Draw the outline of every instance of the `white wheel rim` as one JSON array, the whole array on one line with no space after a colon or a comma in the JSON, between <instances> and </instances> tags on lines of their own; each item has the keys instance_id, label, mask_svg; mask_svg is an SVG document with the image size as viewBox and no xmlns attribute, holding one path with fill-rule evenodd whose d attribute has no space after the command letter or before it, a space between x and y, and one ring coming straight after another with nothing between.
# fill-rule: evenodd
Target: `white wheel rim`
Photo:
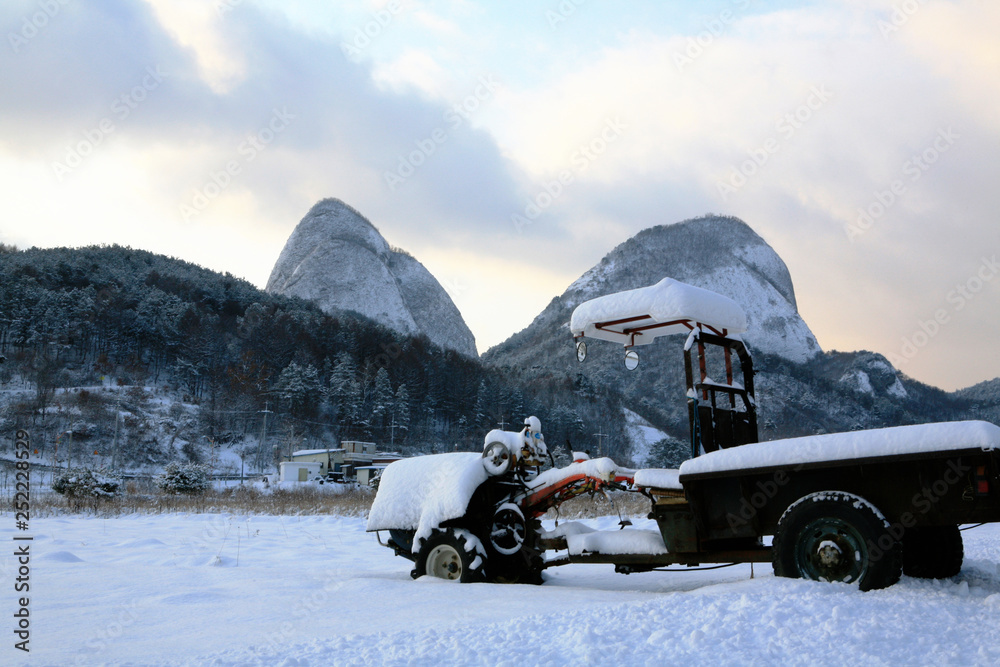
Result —
<instances>
[{"instance_id":1,"label":"white wheel rim","mask_svg":"<svg viewBox=\"0 0 1000 667\"><path fill-rule=\"evenodd\" d=\"M462 575L462 564L461 555L452 546L443 544L438 546L431 550L426 559L426 573L435 577L448 580L459 580Z\"/></svg>"}]
</instances>

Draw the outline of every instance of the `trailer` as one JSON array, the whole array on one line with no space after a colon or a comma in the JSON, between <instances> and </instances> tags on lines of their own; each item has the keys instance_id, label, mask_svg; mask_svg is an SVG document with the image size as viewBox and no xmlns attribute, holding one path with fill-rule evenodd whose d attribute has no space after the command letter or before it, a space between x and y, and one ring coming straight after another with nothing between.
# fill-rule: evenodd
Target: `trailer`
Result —
<instances>
[{"instance_id":1,"label":"trailer","mask_svg":"<svg viewBox=\"0 0 1000 667\"><path fill-rule=\"evenodd\" d=\"M758 442L753 360L740 336L747 328L744 311L729 298L667 278L654 285L598 298L577 306L570 323L579 362L587 360L587 340L611 341L623 345L626 369L638 367L638 349L665 335L683 334L691 456L677 469L628 470L607 459L580 457L567 467L540 471L547 452L538 419L529 417L522 432L491 431L485 438L483 453L452 453L399 461L386 468L369 517L368 530L388 534L384 544L415 563L412 576L431 575L454 580L541 583L543 569L575 563L608 563L624 574L678 566L749 562L772 562L775 575L851 584L865 591L892 586L903 575L941 579L958 574L964 558L960 525L1000 521L1000 426L981 421L926 424ZM571 497L615 488L647 496L658 530L595 531L573 522L542 531L540 517Z\"/></svg>"}]
</instances>

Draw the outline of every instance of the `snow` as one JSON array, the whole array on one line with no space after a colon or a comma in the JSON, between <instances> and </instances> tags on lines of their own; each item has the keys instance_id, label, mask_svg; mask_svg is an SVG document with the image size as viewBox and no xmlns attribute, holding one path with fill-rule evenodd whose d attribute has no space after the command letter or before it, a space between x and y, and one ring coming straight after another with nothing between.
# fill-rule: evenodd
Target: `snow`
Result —
<instances>
[{"instance_id":1,"label":"snow","mask_svg":"<svg viewBox=\"0 0 1000 667\"><path fill-rule=\"evenodd\" d=\"M975 448L990 451L1000 447L1000 427L984 421L963 421L903 426L844 433L826 434L749 444L705 454L681 463L680 474L684 476L735 470L790 465L821 461L839 461L882 456L914 454Z\"/></svg>"},{"instance_id":2,"label":"snow","mask_svg":"<svg viewBox=\"0 0 1000 667\"><path fill-rule=\"evenodd\" d=\"M572 555L580 555L590 553L607 555L630 554L643 554L660 555L668 553L661 534L658 530L641 530L627 528L620 530L612 530L576 533L567 536L568 552Z\"/></svg>"},{"instance_id":3,"label":"snow","mask_svg":"<svg viewBox=\"0 0 1000 667\"><path fill-rule=\"evenodd\" d=\"M525 484L529 490L533 490L558 484L563 481L582 475L599 479L606 482L614 480L618 467L612 459L604 457L576 462L562 468L553 468L541 473Z\"/></svg>"},{"instance_id":4,"label":"snow","mask_svg":"<svg viewBox=\"0 0 1000 667\"><path fill-rule=\"evenodd\" d=\"M690 665L994 665L1000 662L1000 524L964 532L966 563L958 577L938 582L906 578L889 589L865 593L844 585L775 578L766 564L741 565L721 570L615 574L611 565L570 565L546 570L544 585L459 584L427 578L410 580L411 563L378 544L361 517L170 514L110 518L71 516L32 519L31 655L15 651L10 640L0 651L4 665L295 666L340 664L363 665L563 665L567 664ZM15 561L10 548L0 559L0 583L11 615ZM613 530L619 517L585 520L593 530ZM0 539L10 543L14 528L11 516L0 524ZM655 530L655 523L633 518L639 530Z\"/></svg>"},{"instance_id":5,"label":"snow","mask_svg":"<svg viewBox=\"0 0 1000 667\"><path fill-rule=\"evenodd\" d=\"M556 526L550 530L542 530L541 535L542 539L565 537L587 533L595 532L596 529L578 521L565 522Z\"/></svg>"},{"instance_id":6,"label":"snow","mask_svg":"<svg viewBox=\"0 0 1000 667\"><path fill-rule=\"evenodd\" d=\"M886 392L900 399L906 398L909 395L897 376L893 383L888 388Z\"/></svg>"},{"instance_id":7,"label":"snow","mask_svg":"<svg viewBox=\"0 0 1000 667\"><path fill-rule=\"evenodd\" d=\"M743 309L734 301L717 293L667 278L651 286L612 294L589 300L576 307L571 318L571 330L573 334L617 342L628 345L644 345L663 335L688 332L689 328L682 324L655 329L633 336L621 333L621 325L617 331L596 328L598 323L644 316L648 319L629 323L625 326L632 327L683 320L689 320L736 334L746 330L747 322Z\"/></svg>"},{"instance_id":8,"label":"snow","mask_svg":"<svg viewBox=\"0 0 1000 667\"><path fill-rule=\"evenodd\" d=\"M638 487L647 488L655 488L677 490L684 490L679 480L680 471L677 469L639 469L634 476L634 485Z\"/></svg>"},{"instance_id":9,"label":"snow","mask_svg":"<svg viewBox=\"0 0 1000 667\"><path fill-rule=\"evenodd\" d=\"M625 419L625 431L630 443L631 458L635 464L640 467L646 465L651 453L652 445L670 436L666 433L656 428L639 415L627 408L622 408Z\"/></svg>"},{"instance_id":10,"label":"snow","mask_svg":"<svg viewBox=\"0 0 1000 667\"><path fill-rule=\"evenodd\" d=\"M443 522L464 515L472 495L488 476L479 453L456 452L403 459L389 464L382 474L378 490L368 518L368 531L395 529L416 530L414 548L419 548L419 540L430 536L432 530Z\"/></svg>"},{"instance_id":11,"label":"snow","mask_svg":"<svg viewBox=\"0 0 1000 667\"><path fill-rule=\"evenodd\" d=\"M319 449L299 450L292 453L292 456L301 456L318 455L330 453L342 453L346 450L342 448L332 448L330 449Z\"/></svg>"},{"instance_id":12,"label":"snow","mask_svg":"<svg viewBox=\"0 0 1000 667\"><path fill-rule=\"evenodd\" d=\"M519 432L511 432L498 429L494 429L487 434L484 441L486 446L495 442L499 442L507 447L512 456L516 458L520 458L522 448L525 444L523 435Z\"/></svg>"}]
</instances>

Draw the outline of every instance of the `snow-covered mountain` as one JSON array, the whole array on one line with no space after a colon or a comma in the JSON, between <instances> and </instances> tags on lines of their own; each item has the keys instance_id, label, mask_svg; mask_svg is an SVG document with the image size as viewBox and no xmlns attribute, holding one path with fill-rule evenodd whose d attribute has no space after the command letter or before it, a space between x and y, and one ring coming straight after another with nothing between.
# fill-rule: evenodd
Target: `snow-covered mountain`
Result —
<instances>
[{"instance_id":1,"label":"snow-covered mountain","mask_svg":"<svg viewBox=\"0 0 1000 667\"><path fill-rule=\"evenodd\" d=\"M730 217L705 217L672 225L662 225L645 230L620 245L569 287L561 298L561 305L570 309L584 301L604 294L651 285L666 276L728 296L741 305L747 313L749 327L744 339L753 350L781 356L791 361L805 362L821 351L814 335L798 313L792 282L786 266L774 250L743 221Z\"/></svg>"},{"instance_id":2,"label":"snow-covered mountain","mask_svg":"<svg viewBox=\"0 0 1000 667\"><path fill-rule=\"evenodd\" d=\"M709 216L646 229L618 246L545 307L529 327L482 355L487 363L518 373L522 383L549 382L554 373L577 377L576 384L605 388L622 394L625 407L676 439L686 440L688 430L682 355L683 336L666 338L640 350L640 368L631 374L622 367L622 347L612 344L592 344L586 364L576 362L569 322L574 308L587 299L653 284L666 276L729 296L746 310L749 327L743 337L753 355L757 376L757 395L762 439L910 423L953 417L943 393L904 377L883 356L868 352L823 352L810 329L798 314L793 286L787 267L774 250L745 223L733 217ZM643 458L643 446L633 447L633 456Z\"/></svg>"},{"instance_id":3,"label":"snow-covered mountain","mask_svg":"<svg viewBox=\"0 0 1000 667\"><path fill-rule=\"evenodd\" d=\"M341 200L323 199L313 206L291 234L274 266L266 287L266 292L311 300L327 312L354 311L408 335L424 334L434 343L472 357L477 357L475 339L449 295L429 271L415 258L403 251L391 247L371 222Z\"/></svg>"}]
</instances>

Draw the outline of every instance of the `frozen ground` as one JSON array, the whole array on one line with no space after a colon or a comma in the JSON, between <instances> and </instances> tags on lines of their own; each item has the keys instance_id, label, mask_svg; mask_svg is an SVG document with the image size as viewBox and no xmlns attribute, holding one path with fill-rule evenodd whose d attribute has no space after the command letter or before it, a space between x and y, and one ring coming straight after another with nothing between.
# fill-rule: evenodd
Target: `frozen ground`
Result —
<instances>
[{"instance_id":1,"label":"frozen ground","mask_svg":"<svg viewBox=\"0 0 1000 667\"><path fill-rule=\"evenodd\" d=\"M768 566L740 566L716 571L617 575L610 566L572 565L549 570L544 586L463 584L409 577L410 563L378 545L361 518L192 515L142 515L113 519L69 517L32 520L30 654L16 651L10 628L0 648L0 664L56 665L133 664L263 665L400 664L549 665L779 664L784 665L996 665L1000 659L1000 525L965 531L967 560L959 577L938 583L905 578L890 590L862 593L844 586L774 578ZM0 601L9 628L15 604L13 548L3 548ZM13 545L13 517L0 516L0 541ZM612 529L618 518L590 521L595 528ZM654 528L649 522L636 521L636 528Z\"/></svg>"}]
</instances>

